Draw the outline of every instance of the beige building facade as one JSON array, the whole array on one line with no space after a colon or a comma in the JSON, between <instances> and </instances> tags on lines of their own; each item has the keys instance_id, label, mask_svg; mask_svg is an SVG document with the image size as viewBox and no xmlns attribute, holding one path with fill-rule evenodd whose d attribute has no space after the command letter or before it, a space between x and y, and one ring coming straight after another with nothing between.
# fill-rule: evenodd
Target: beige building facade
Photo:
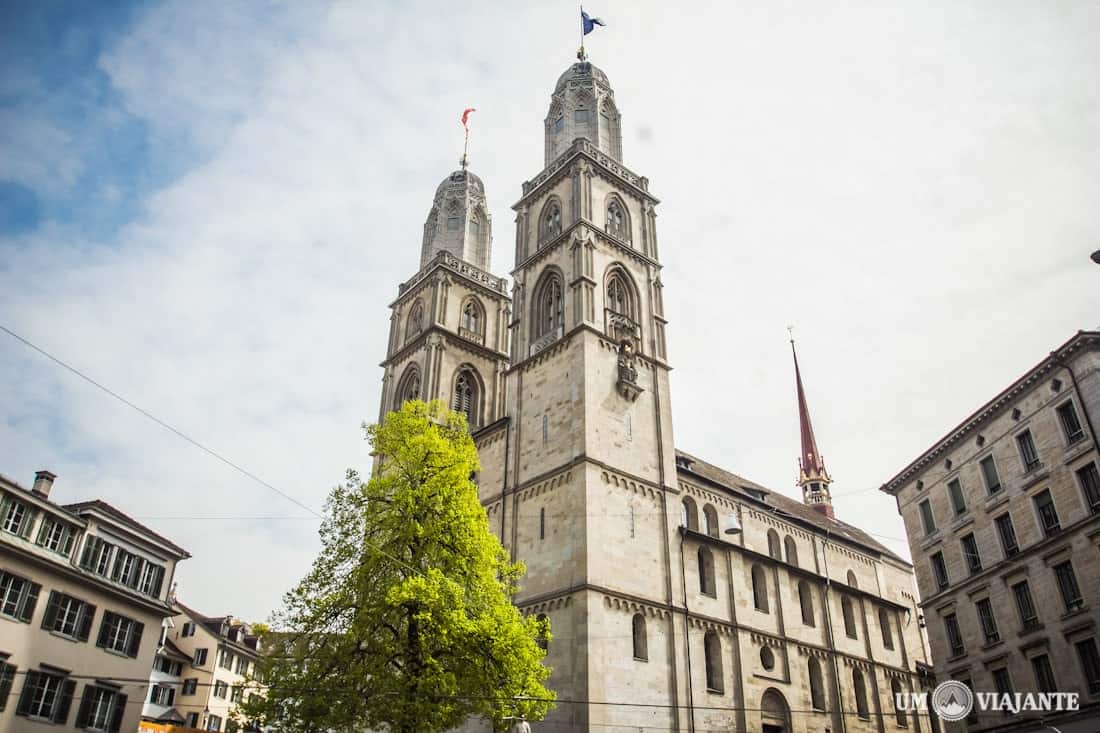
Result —
<instances>
[{"instance_id":1,"label":"beige building facade","mask_svg":"<svg viewBox=\"0 0 1100 733\"><path fill-rule=\"evenodd\" d=\"M515 260L511 284L488 272L490 245L484 184L464 164L439 186L425 226L420 272L402 285L393 304L380 414L414 398L443 400L468 415L483 466L477 482L491 527L528 572L515 601L525 613L548 616L553 630L546 660L559 702L539 731L764 731L768 733L935 731L930 719L895 710L893 693L921 690L925 651L911 566L860 530L833 517L823 462L803 456L802 501L787 497L676 449L673 438L661 260L656 227L656 200L646 179L623 165L620 113L608 77L584 59L558 78L545 121L545 168L523 184L516 210Z\"/></svg>"},{"instance_id":2,"label":"beige building facade","mask_svg":"<svg viewBox=\"0 0 1100 733\"><path fill-rule=\"evenodd\" d=\"M1016 693L1065 691L1078 694L1080 713L978 713L952 726L952 730L1047 730L1053 724L1063 733L1100 731L1100 509L1100 465L1094 429L1100 414L1100 332L1079 332L934 444L881 488L895 497L907 530L937 677L962 681L978 692Z\"/></svg>"},{"instance_id":3,"label":"beige building facade","mask_svg":"<svg viewBox=\"0 0 1100 733\"><path fill-rule=\"evenodd\" d=\"M51 496L55 475L41 470L30 490L0 475L0 730L21 733L70 728L114 733L136 731L163 620L175 613L166 600L178 561L191 557L187 552L101 500L59 505Z\"/></svg>"}]
</instances>

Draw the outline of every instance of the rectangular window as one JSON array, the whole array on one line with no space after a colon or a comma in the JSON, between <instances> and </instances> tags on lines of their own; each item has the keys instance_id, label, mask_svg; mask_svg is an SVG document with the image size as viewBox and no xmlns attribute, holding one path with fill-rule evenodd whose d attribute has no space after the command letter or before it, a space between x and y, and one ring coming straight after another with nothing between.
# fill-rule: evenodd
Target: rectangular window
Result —
<instances>
[{"instance_id":1,"label":"rectangular window","mask_svg":"<svg viewBox=\"0 0 1100 733\"><path fill-rule=\"evenodd\" d=\"M195 631L195 624L191 622L185 622L182 626L180 633L181 637L189 637L194 635Z\"/></svg>"},{"instance_id":2,"label":"rectangular window","mask_svg":"<svg viewBox=\"0 0 1100 733\"><path fill-rule=\"evenodd\" d=\"M199 713L195 712L189 712L187 716L187 727L192 728L198 728L199 722Z\"/></svg>"},{"instance_id":3,"label":"rectangular window","mask_svg":"<svg viewBox=\"0 0 1100 733\"><path fill-rule=\"evenodd\" d=\"M963 493L960 482L956 479L951 481L947 484L948 491L956 516L964 514L967 509Z\"/></svg>"},{"instance_id":4,"label":"rectangular window","mask_svg":"<svg viewBox=\"0 0 1100 733\"><path fill-rule=\"evenodd\" d=\"M446 224L447 230L452 231L458 231L461 227L461 221L459 217L448 217Z\"/></svg>"},{"instance_id":5,"label":"rectangular window","mask_svg":"<svg viewBox=\"0 0 1100 733\"><path fill-rule=\"evenodd\" d=\"M28 532L32 517L30 512L27 506L19 502L11 501L8 506L0 526L4 531L20 536L25 536Z\"/></svg>"},{"instance_id":6,"label":"rectangular window","mask_svg":"<svg viewBox=\"0 0 1100 733\"><path fill-rule=\"evenodd\" d=\"M29 623L33 615L41 586L19 576L0 570L0 615L8 616Z\"/></svg>"},{"instance_id":7,"label":"rectangular window","mask_svg":"<svg viewBox=\"0 0 1100 733\"><path fill-rule=\"evenodd\" d=\"M68 524L50 517L46 517L41 524L36 543L46 549L68 557L72 550L76 534L75 528Z\"/></svg>"},{"instance_id":8,"label":"rectangular window","mask_svg":"<svg viewBox=\"0 0 1100 733\"><path fill-rule=\"evenodd\" d=\"M181 695L196 695L198 683L198 678L189 678L184 680L182 688Z\"/></svg>"},{"instance_id":9,"label":"rectangular window","mask_svg":"<svg viewBox=\"0 0 1100 733\"><path fill-rule=\"evenodd\" d=\"M1001 695L1009 694L1013 694L1011 680L1007 668L999 668L991 671L996 691Z\"/></svg>"},{"instance_id":10,"label":"rectangular window","mask_svg":"<svg viewBox=\"0 0 1100 733\"><path fill-rule=\"evenodd\" d=\"M1041 526L1045 535L1049 537L1060 531L1060 521L1049 489L1046 489L1034 497L1034 501L1040 520Z\"/></svg>"},{"instance_id":11,"label":"rectangular window","mask_svg":"<svg viewBox=\"0 0 1100 733\"><path fill-rule=\"evenodd\" d=\"M1022 581L1012 586L1012 587L1023 630L1029 630L1038 627L1039 621L1036 609L1030 591L1029 585L1027 581Z\"/></svg>"},{"instance_id":12,"label":"rectangular window","mask_svg":"<svg viewBox=\"0 0 1100 733\"><path fill-rule=\"evenodd\" d=\"M99 575L106 577L111 566L115 546L97 537L89 535L86 540L79 564L83 568Z\"/></svg>"},{"instance_id":13,"label":"rectangular window","mask_svg":"<svg viewBox=\"0 0 1100 733\"><path fill-rule=\"evenodd\" d=\"M165 571L164 567L150 562L146 562L143 567L138 587L139 592L154 597L158 597L162 588Z\"/></svg>"},{"instance_id":14,"label":"rectangular window","mask_svg":"<svg viewBox=\"0 0 1100 733\"><path fill-rule=\"evenodd\" d=\"M27 670L22 691L16 709L16 715L43 720L62 725L67 723L73 694L76 683L65 676L33 670Z\"/></svg>"},{"instance_id":15,"label":"rectangular window","mask_svg":"<svg viewBox=\"0 0 1100 733\"><path fill-rule=\"evenodd\" d=\"M1068 444L1073 444L1078 442L1084 438L1084 432L1080 422L1073 402L1067 402L1057 408L1057 413L1065 435Z\"/></svg>"},{"instance_id":16,"label":"rectangular window","mask_svg":"<svg viewBox=\"0 0 1100 733\"><path fill-rule=\"evenodd\" d=\"M238 656L236 666L235 672L242 675L247 675L249 672L250 662L242 656Z\"/></svg>"},{"instance_id":17,"label":"rectangular window","mask_svg":"<svg viewBox=\"0 0 1100 733\"><path fill-rule=\"evenodd\" d=\"M0 712L5 711L12 689L17 669L15 665L0 660Z\"/></svg>"},{"instance_id":18,"label":"rectangular window","mask_svg":"<svg viewBox=\"0 0 1100 733\"><path fill-rule=\"evenodd\" d=\"M1080 609L1084 604L1071 562L1067 561L1053 567L1067 613L1073 612Z\"/></svg>"},{"instance_id":19,"label":"rectangular window","mask_svg":"<svg viewBox=\"0 0 1100 733\"><path fill-rule=\"evenodd\" d=\"M920 503L920 513L925 536L932 534L936 529L936 527L929 500L926 499Z\"/></svg>"},{"instance_id":20,"label":"rectangular window","mask_svg":"<svg viewBox=\"0 0 1100 733\"><path fill-rule=\"evenodd\" d=\"M1098 471L1096 462L1092 462L1076 472L1079 483L1084 494L1087 506L1092 514L1100 513L1100 471Z\"/></svg>"},{"instance_id":21,"label":"rectangular window","mask_svg":"<svg viewBox=\"0 0 1100 733\"><path fill-rule=\"evenodd\" d=\"M589 120L589 110L575 110L574 115L574 120L575 124L588 124Z\"/></svg>"},{"instance_id":22,"label":"rectangular window","mask_svg":"<svg viewBox=\"0 0 1100 733\"><path fill-rule=\"evenodd\" d=\"M102 620L96 646L134 658L138 656L144 625L132 619L110 612L106 611Z\"/></svg>"},{"instance_id":23,"label":"rectangular window","mask_svg":"<svg viewBox=\"0 0 1100 733\"><path fill-rule=\"evenodd\" d=\"M991 495L998 492L1002 489L994 458L990 455L983 458L980 462L980 467L984 482L988 492Z\"/></svg>"},{"instance_id":24,"label":"rectangular window","mask_svg":"<svg viewBox=\"0 0 1100 733\"><path fill-rule=\"evenodd\" d=\"M1044 693L1052 693L1057 691L1057 687L1053 672L1047 655L1039 655L1032 658L1031 662L1038 690Z\"/></svg>"},{"instance_id":25,"label":"rectangular window","mask_svg":"<svg viewBox=\"0 0 1100 733\"><path fill-rule=\"evenodd\" d=\"M965 535L961 539L961 545L962 551L966 564L971 575L981 572L982 565L975 537L973 533Z\"/></svg>"},{"instance_id":26,"label":"rectangular window","mask_svg":"<svg viewBox=\"0 0 1100 733\"><path fill-rule=\"evenodd\" d=\"M947 571L942 552L937 552L930 557L931 566L933 571L933 576L939 590L942 590L948 587L949 581Z\"/></svg>"},{"instance_id":27,"label":"rectangular window","mask_svg":"<svg viewBox=\"0 0 1100 733\"><path fill-rule=\"evenodd\" d=\"M230 694L230 701L234 703L238 703L242 702L243 696L243 687L235 685L231 687Z\"/></svg>"},{"instance_id":28,"label":"rectangular window","mask_svg":"<svg viewBox=\"0 0 1100 733\"><path fill-rule=\"evenodd\" d=\"M959 656L965 653L965 649L962 638L956 614L952 613L944 616L944 622L946 634L952 657Z\"/></svg>"},{"instance_id":29,"label":"rectangular window","mask_svg":"<svg viewBox=\"0 0 1100 733\"><path fill-rule=\"evenodd\" d=\"M87 641L89 637L93 619L96 610L95 606L74 597L54 591L51 591L41 627L55 633L82 641Z\"/></svg>"},{"instance_id":30,"label":"rectangular window","mask_svg":"<svg viewBox=\"0 0 1100 733\"><path fill-rule=\"evenodd\" d=\"M1025 470L1025 472L1029 472L1041 466L1041 462L1038 455L1032 436L1029 430L1025 430L1016 437L1017 443Z\"/></svg>"},{"instance_id":31,"label":"rectangular window","mask_svg":"<svg viewBox=\"0 0 1100 733\"><path fill-rule=\"evenodd\" d=\"M232 664L234 658L232 653L225 649L219 650L218 667L228 670L232 670Z\"/></svg>"},{"instance_id":32,"label":"rectangular window","mask_svg":"<svg viewBox=\"0 0 1100 733\"><path fill-rule=\"evenodd\" d=\"M1075 646L1086 685L1090 694L1100 694L1100 660L1095 639L1090 638L1076 643Z\"/></svg>"},{"instance_id":33,"label":"rectangular window","mask_svg":"<svg viewBox=\"0 0 1100 733\"><path fill-rule=\"evenodd\" d=\"M163 706L169 706L173 705L175 696L175 690L173 687L160 685L153 685L151 689L150 700L151 703Z\"/></svg>"},{"instance_id":34,"label":"rectangular window","mask_svg":"<svg viewBox=\"0 0 1100 733\"><path fill-rule=\"evenodd\" d=\"M1011 517L1008 513L995 517L995 522L998 534L1005 558L1011 557L1019 552L1019 547Z\"/></svg>"},{"instance_id":35,"label":"rectangular window","mask_svg":"<svg viewBox=\"0 0 1100 733\"><path fill-rule=\"evenodd\" d=\"M218 716L213 714L209 714L206 729L208 731L221 731L222 719Z\"/></svg>"},{"instance_id":36,"label":"rectangular window","mask_svg":"<svg viewBox=\"0 0 1100 733\"><path fill-rule=\"evenodd\" d=\"M205 648L195 649L192 665L195 666L202 666L206 664L208 650Z\"/></svg>"},{"instance_id":37,"label":"rectangular window","mask_svg":"<svg viewBox=\"0 0 1100 733\"><path fill-rule=\"evenodd\" d=\"M228 696L228 686L226 682L220 680L215 682L212 694L215 698L224 699Z\"/></svg>"},{"instance_id":38,"label":"rectangular window","mask_svg":"<svg viewBox=\"0 0 1100 733\"><path fill-rule=\"evenodd\" d=\"M979 720L976 710L977 705L973 705L969 714L967 715L966 720L967 724L976 724ZM970 691L973 699L974 687L971 679L967 678L958 681L962 682ZM932 720L936 720L936 718L932 716Z\"/></svg>"},{"instance_id":39,"label":"rectangular window","mask_svg":"<svg viewBox=\"0 0 1100 733\"><path fill-rule=\"evenodd\" d=\"M976 608L986 644L991 644L996 642L1000 639L993 610L989 599L981 599L976 604Z\"/></svg>"}]
</instances>

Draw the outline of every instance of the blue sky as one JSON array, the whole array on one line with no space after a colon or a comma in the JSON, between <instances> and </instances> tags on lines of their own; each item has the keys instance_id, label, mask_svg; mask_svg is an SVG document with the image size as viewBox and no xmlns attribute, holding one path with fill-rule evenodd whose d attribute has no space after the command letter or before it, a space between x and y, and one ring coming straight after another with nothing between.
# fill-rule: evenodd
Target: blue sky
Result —
<instances>
[{"instance_id":1,"label":"blue sky","mask_svg":"<svg viewBox=\"0 0 1100 733\"><path fill-rule=\"evenodd\" d=\"M688 23L674 4L610 0L590 9L609 23L588 38L591 57L609 76L624 117L624 163L649 178L659 206L676 442L683 449L794 496L798 430L786 325L793 323L818 441L836 480L837 515L880 534L891 549L907 552L892 500L871 490L1078 329L1100 326L1100 271L1087 257L1100 243L1100 91L1100 6L1090 2L869 3L745 2L697 5ZM461 109L476 106L469 154L486 187L495 226L494 273L511 270L512 202L542 167L542 125L555 79L573 60L578 32L575 6L546 3L163 3L4 3L0 25L0 321L314 508L348 468L370 465L358 424L375 417L391 299L418 264L421 229L436 185L456 166L462 147ZM181 597L206 612L264 618L307 567L316 548L316 520L3 335L0 351L0 472L27 484L39 468L54 470L59 502L103 497L192 551L179 576Z\"/></svg>"}]
</instances>

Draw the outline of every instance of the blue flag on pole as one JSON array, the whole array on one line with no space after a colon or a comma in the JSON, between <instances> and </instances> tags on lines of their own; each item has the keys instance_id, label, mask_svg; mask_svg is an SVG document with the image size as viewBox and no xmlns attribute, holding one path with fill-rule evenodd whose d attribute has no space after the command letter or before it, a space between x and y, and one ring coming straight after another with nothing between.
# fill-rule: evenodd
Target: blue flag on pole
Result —
<instances>
[{"instance_id":1,"label":"blue flag on pole","mask_svg":"<svg viewBox=\"0 0 1100 733\"><path fill-rule=\"evenodd\" d=\"M581 10L583 29L583 35L586 35L592 32L597 25L602 26L606 26L605 22L601 19L597 17L590 17L585 11Z\"/></svg>"}]
</instances>

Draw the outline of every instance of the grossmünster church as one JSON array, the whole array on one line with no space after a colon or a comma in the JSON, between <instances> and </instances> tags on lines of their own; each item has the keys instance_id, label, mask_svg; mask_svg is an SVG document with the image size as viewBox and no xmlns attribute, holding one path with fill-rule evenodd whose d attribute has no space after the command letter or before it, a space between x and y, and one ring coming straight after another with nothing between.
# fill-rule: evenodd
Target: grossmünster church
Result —
<instances>
[{"instance_id":1,"label":"grossm\u00fcnster church","mask_svg":"<svg viewBox=\"0 0 1100 733\"><path fill-rule=\"evenodd\" d=\"M931 682L911 566L863 532L833 516L829 475L817 450L799 375L797 389L802 427L800 502L676 448L672 418L660 243L651 182L625 165L619 105L606 73L584 60L567 68L553 87L545 120L545 167L524 183L516 205L515 257L510 282L489 271L492 235L484 182L464 165L439 184L424 224L419 269L397 289L384 368L382 414L413 398L440 399L467 414L483 467L476 481L492 530L528 571L515 601L524 613L549 617L553 632L546 660L559 701L546 720L531 724L534 731L838 733L942 730L930 716L895 707L895 693L925 691Z\"/></svg>"}]
</instances>

